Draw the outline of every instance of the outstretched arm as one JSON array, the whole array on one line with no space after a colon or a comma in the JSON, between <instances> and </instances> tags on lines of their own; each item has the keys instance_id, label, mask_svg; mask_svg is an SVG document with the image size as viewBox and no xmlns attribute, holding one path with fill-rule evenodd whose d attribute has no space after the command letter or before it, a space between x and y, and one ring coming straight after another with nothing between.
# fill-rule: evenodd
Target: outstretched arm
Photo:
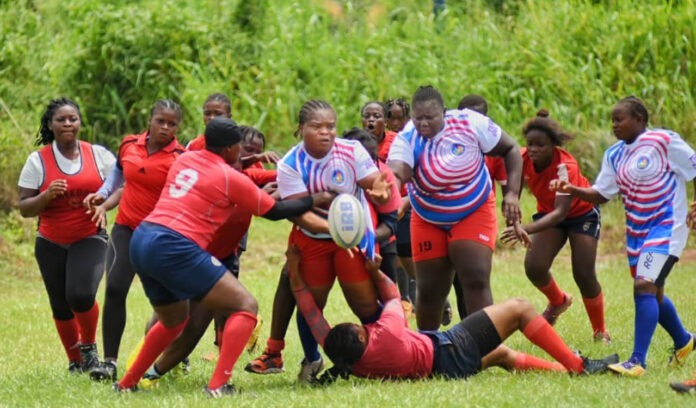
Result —
<instances>
[{"instance_id":1,"label":"outstretched arm","mask_svg":"<svg viewBox=\"0 0 696 408\"><path fill-rule=\"evenodd\" d=\"M576 186L567 181L558 179L555 179L550 182L549 188L553 191L569 194L573 197L595 204L601 204L605 203L609 200L596 190L590 187L585 188Z\"/></svg>"},{"instance_id":2,"label":"outstretched arm","mask_svg":"<svg viewBox=\"0 0 696 408\"><path fill-rule=\"evenodd\" d=\"M292 290L296 300L298 309L303 315L316 341L323 347L325 338L331 328L328 322L324 318L322 312L316 304L313 296L302 279L299 269L300 255L296 247L291 245L286 252L288 273Z\"/></svg>"},{"instance_id":3,"label":"outstretched arm","mask_svg":"<svg viewBox=\"0 0 696 408\"><path fill-rule=\"evenodd\" d=\"M400 294L397 285L379 269L382 260L381 256L377 255L375 261L366 260L366 268L370 274L371 278L377 289L383 303L393 299L400 299Z\"/></svg>"}]
</instances>

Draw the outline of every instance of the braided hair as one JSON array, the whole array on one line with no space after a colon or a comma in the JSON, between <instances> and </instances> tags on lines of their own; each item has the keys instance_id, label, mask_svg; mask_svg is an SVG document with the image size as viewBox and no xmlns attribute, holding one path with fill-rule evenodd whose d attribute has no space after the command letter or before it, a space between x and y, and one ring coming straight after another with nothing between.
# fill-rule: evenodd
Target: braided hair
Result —
<instances>
[{"instance_id":1,"label":"braided hair","mask_svg":"<svg viewBox=\"0 0 696 408\"><path fill-rule=\"evenodd\" d=\"M183 115L181 107L175 102L171 100L167 99L162 99L155 102L151 108L150 113L150 118L152 118L157 111L167 109L176 112L180 121L182 119Z\"/></svg>"},{"instance_id":2,"label":"braided hair","mask_svg":"<svg viewBox=\"0 0 696 408\"><path fill-rule=\"evenodd\" d=\"M254 127L245 125L239 126L242 135L241 142L246 143L250 143L256 138L260 139L263 147L266 143L265 139L265 135L259 130Z\"/></svg>"},{"instance_id":3,"label":"braided hair","mask_svg":"<svg viewBox=\"0 0 696 408\"><path fill-rule=\"evenodd\" d=\"M376 148L378 144L376 137L370 132L364 129L356 127L354 127L342 133L342 138L349 140L355 140L361 143L366 149L366 150L370 155L373 161L379 160L376 154L376 149L372 150L366 147L366 143L373 142Z\"/></svg>"},{"instance_id":4,"label":"braided hair","mask_svg":"<svg viewBox=\"0 0 696 408\"><path fill-rule=\"evenodd\" d=\"M387 115L387 106L383 103L380 101L373 100L375 101L369 101L363 105L361 109L360 108L361 117L364 113L364 109L365 110L367 106L374 104L379 106L382 110L383 115L386 119Z\"/></svg>"},{"instance_id":5,"label":"braided hair","mask_svg":"<svg viewBox=\"0 0 696 408\"><path fill-rule=\"evenodd\" d=\"M544 109L540 109L537 113L536 117L527 121L522 130L523 135L527 136L527 133L533 130L537 130L546 134L551 139L553 146L562 146L567 141L572 139L572 136L564 132L559 124L548 116L550 116L549 110Z\"/></svg>"},{"instance_id":6,"label":"braided hair","mask_svg":"<svg viewBox=\"0 0 696 408\"><path fill-rule=\"evenodd\" d=\"M388 99L385 104L386 108L386 116L388 119L392 117L391 111L391 107L395 105L400 107L403 111L404 117L408 117L410 114L410 106L408 102L402 98L398 98L394 99Z\"/></svg>"},{"instance_id":7,"label":"braided hair","mask_svg":"<svg viewBox=\"0 0 696 408\"><path fill-rule=\"evenodd\" d=\"M331 105L327 102L323 100L318 99L314 99L305 102L302 106L299 112L298 117L298 127L294 133L294 136L297 137L300 135L300 126L304 125L310 118L311 114L316 111L323 110L331 110L335 115L335 111Z\"/></svg>"},{"instance_id":8,"label":"braided hair","mask_svg":"<svg viewBox=\"0 0 696 408\"><path fill-rule=\"evenodd\" d=\"M439 106L444 107L444 102L442 96L439 91L430 85L425 85L419 87L415 93L412 100L412 106L414 106L418 103L432 101L438 102Z\"/></svg>"},{"instance_id":9,"label":"braided hair","mask_svg":"<svg viewBox=\"0 0 696 408\"><path fill-rule=\"evenodd\" d=\"M210 102L218 102L222 104L225 108L227 113L231 116L231 101L225 94L219 93L213 93L207 97L203 105L204 110L205 109L205 105Z\"/></svg>"},{"instance_id":10,"label":"braided hair","mask_svg":"<svg viewBox=\"0 0 696 408\"><path fill-rule=\"evenodd\" d=\"M460 101L458 105L458 110L467 109L473 110L485 116L487 115L488 109L488 105L486 99L482 96L474 94L470 94L463 97Z\"/></svg>"},{"instance_id":11,"label":"braided hair","mask_svg":"<svg viewBox=\"0 0 696 408\"><path fill-rule=\"evenodd\" d=\"M50 144L55 138L54 134L49 125L58 109L64 106L72 106L77 112L81 123L82 121L81 111L78 104L69 98L61 97L50 101L45 110L42 116L39 130L36 138L35 145L37 146Z\"/></svg>"},{"instance_id":12,"label":"braided hair","mask_svg":"<svg viewBox=\"0 0 696 408\"><path fill-rule=\"evenodd\" d=\"M635 96L631 95L624 98L620 100L617 104L623 104L629 107L630 112L634 117L638 117L643 119L646 126L649 121L649 116L647 108L645 104L642 100Z\"/></svg>"},{"instance_id":13,"label":"braided hair","mask_svg":"<svg viewBox=\"0 0 696 408\"><path fill-rule=\"evenodd\" d=\"M339 378L347 379L352 371L352 367L362 356L365 350L365 346L360 340L354 324L350 323L342 323L333 327L329 332L324 342L324 351L335 365L329 369L321 376L319 380L321 384L328 384Z\"/></svg>"}]
</instances>

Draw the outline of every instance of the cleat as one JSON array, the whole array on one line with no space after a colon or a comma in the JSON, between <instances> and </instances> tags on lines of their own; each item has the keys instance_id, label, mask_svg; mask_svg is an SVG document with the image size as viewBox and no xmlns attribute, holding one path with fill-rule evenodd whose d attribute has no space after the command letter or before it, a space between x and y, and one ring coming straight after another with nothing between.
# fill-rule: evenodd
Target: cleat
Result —
<instances>
[{"instance_id":1,"label":"cleat","mask_svg":"<svg viewBox=\"0 0 696 408\"><path fill-rule=\"evenodd\" d=\"M211 389L207 386L204 387L203 390L206 395L212 398L220 398L227 395L234 395L238 392L233 385L229 384L225 384L215 389Z\"/></svg>"},{"instance_id":2,"label":"cleat","mask_svg":"<svg viewBox=\"0 0 696 408\"><path fill-rule=\"evenodd\" d=\"M554 325L558 317L570 307L572 303L572 296L566 292L564 302L557 306L555 306L548 304L542 315L547 321L550 325Z\"/></svg>"},{"instance_id":3,"label":"cleat","mask_svg":"<svg viewBox=\"0 0 696 408\"><path fill-rule=\"evenodd\" d=\"M283 360L281 354L269 354L265 353L245 366L245 371L258 374L275 374L284 372Z\"/></svg>"},{"instance_id":4,"label":"cleat","mask_svg":"<svg viewBox=\"0 0 696 408\"><path fill-rule=\"evenodd\" d=\"M75 375L80 374L82 373L81 364L80 362L74 361L70 361L69 364L68 369L69 373Z\"/></svg>"},{"instance_id":5,"label":"cleat","mask_svg":"<svg viewBox=\"0 0 696 408\"><path fill-rule=\"evenodd\" d=\"M246 349L249 354L253 354L256 350L258 345L259 336L263 325L263 321L260 315L257 315L257 322L255 327L246 345Z\"/></svg>"},{"instance_id":6,"label":"cleat","mask_svg":"<svg viewBox=\"0 0 696 408\"><path fill-rule=\"evenodd\" d=\"M90 372L95 368L99 366L100 362L96 344L82 344L79 346L81 358L81 368L82 372Z\"/></svg>"},{"instance_id":7,"label":"cleat","mask_svg":"<svg viewBox=\"0 0 696 408\"><path fill-rule=\"evenodd\" d=\"M307 361L304 357L301 363L301 369L298 375L298 379L299 383L303 384L310 385L317 383L317 377L323 368L323 358L320 356L318 360L311 362Z\"/></svg>"},{"instance_id":8,"label":"cleat","mask_svg":"<svg viewBox=\"0 0 696 408\"><path fill-rule=\"evenodd\" d=\"M112 388L116 393L128 393L135 392L139 391L138 387L135 385L131 387L125 388L120 386L118 382L114 382Z\"/></svg>"},{"instance_id":9,"label":"cleat","mask_svg":"<svg viewBox=\"0 0 696 408\"><path fill-rule=\"evenodd\" d=\"M670 387L674 390L679 393L692 393L696 392L696 374L694 377L688 380L683 381L679 382L670 382Z\"/></svg>"},{"instance_id":10,"label":"cleat","mask_svg":"<svg viewBox=\"0 0 696 408\"><path fill-rule=\"evenodd\" d=\"M147 372L139 382L137 386L140 389L147 390L151 390L158 387L158 383L161 377Z\"/></svg>"},{"instance_id":11,"label":"cleat","mask_svg":"<svg viewBox=\"0 0 696 408\"><path fill-rule=\"evenodd\" d=\"M413 309L413 305L411 301L406 299L402 299L401 302L404 313L404 315L405 319L409 319L413 317L414 316Z\"/></svg>"},{"instance_id":12,"label":"cleat","mask_svg":"<svg viewBox=\"0 0 696 408\"><path fill-rule=\"evenodd\" d=\"M618 356L616 355L612 355L599 360L595 360L584 357L582 358L583 362L583 375L591 375L603 373L607 371L609 365L608 361L613 361L618 360ZM614 356L616 356L615 360Z\"/></svg>"},{"instance_id":13,"label":"cleat","mask_svg":"<svg viewBox=\"0 0 696 408\"><path fill-rule=\"evenodd\" d=\"M614 353L601 359L604 363L608 365L615 364L619 363L619 358L618 354Z\"/></svg>"},{"instance_id":14,"label":"cleat","mask_svg":"<svg viewBox=\"0 0 696 408\"><path fill-rule=\"evenodd\" d=\"M602 343L606 345L612 344L611 343L611 338L608 332L604 331L605 332L595 332L593 335L593 339L595 343Z\"/></svg>"},{"instance_id":15,"label":"cleat","mask_svg":"<svg viewBox=\"0 0 696 408\"><path fill-rule=\"evenodd\" d=\"M639 378L645 373L645 369L640 362L636 359L633 358L629 360L622 363L609 364L608 368L615 373L626 377L635 378Z\"/></svg>"},{"instance_id":16,"label":"cleat","mask_svg":"<svg viewBox=\"0 0 696 408\"><path fill-rule=\"evenodd\" d=\"M452 322L453 314L451 303L447 299L443 310L443 314L441 323L444 327L448 325Z\"/></svg>"},{"instance_id":17,"label":"cleat","mask_svg":"<svg viewBox=\"0 0 696 408\"><path fill-rule=\"evenodd\" d=\"M117 367L115 362L111 361L103 361L105 362L100 362L98 366L94 368L90 371L90 379L94 381L109 381L114 382L117 378Z\"/></svg>"},{"instance_id":18,"label":"cleat","mask_svg":"<svg viewBox=\"0 0 696 408\"><path fill-rule=\"evenodd\" d=\"M690 340L682 347L678 349L673 349L672 354L669 359L668 366L673 368L678 367L683 365L686 359L693 350L694 348L694 336L695 335L691 334Z\"/></svg>"}]
</instances>

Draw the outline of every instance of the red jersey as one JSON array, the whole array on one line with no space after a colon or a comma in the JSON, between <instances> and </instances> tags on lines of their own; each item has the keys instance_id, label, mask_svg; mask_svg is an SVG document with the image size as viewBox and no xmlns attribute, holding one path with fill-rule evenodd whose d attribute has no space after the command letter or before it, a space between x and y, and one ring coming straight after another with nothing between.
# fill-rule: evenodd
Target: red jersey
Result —
<instances>
[{"instance_id":1,"label":"red jersey","mask_svg":"<svg viewBox=\"0 0 696 408\"><path fill-rule=\"evenodd\" d=\"M432 340L427 336L408 329L399 299L392 299L386 303L379 319L374 323L364 325L369 337L366 349L361 357L352 367L352 373L359 377L382 378L421 378L429 376L432 372L434 356L434 349Z\"/></svg>"},{"instance_id":2,"label":"red jersey","mask_svg":"<svg viewBox=\"0 0 696 408\"><path fill-rule=\"evenodd\" d=\"M141 134L127 136L123 139L119 150L117 166L122 169L125 182L117 216L115 222L134 230L147 215L151 212L158 200L166 179L169 169L178 156L183 153L185 149L174 138L167 146L148 156L147 147L148 131Z\"/></svg>"},{"instance_id":3,"label":"red jersey","mask_svg":"<svg viewBox=\"0 0 696 408\"><path fill-rule=\"evenodd\" d=\"M86 213L82 203L87 194L95 192L101 187L103 180L99 172L91 145L83 141L79 141L81 168L79 172L71 175L63 172L59 167L51 144L44 147L38 152L45 171L44 179L39 188L40 193L47 190L53 180L64 178L67 182L67 189L64 194L53 199L39 216L39 233L45 238L58 244L67 245L96 234L97 228L91 218L91 214Z\"/></svg>"},{"instance_id":4,"label":"red jersey","mask_svg":"<svg viewBox=\"0 0 696 408\"><path fill-rule=\"evenodd\" d=\"M389 153L390 148L393 142L397 135L397 133L389 130L385 130L385 134L383 140L378 143L378 156L379 160L386 163Z\"/></svg>"},{"instance_id":5,"label":"red jersey","mask_svg":"<svg viewBox=\"0 0 696 408\"><path fill-rule=\"evenodd\" d=\"M503 157L495 156L491 156L485 155L485 163L489 173L491 177L491 182L497 182L502 185L506 185L507 181L507 175L506 171L505 164Z\"/></svg>"},{"instance_id":6,"label":"red jersey","mask_svg":"<svg viewBox=\"0 0 696 408\"><path fill-rule=\"evenodd\" d=\"M205 148L205 139L203 134L201 134L189 142L186 146L186 150L193 151L200 150L204 150Z\"/></svg>"},{"instance_id":7,"label":"red jersey","mask_svg":"<svg viewBox=\"0 0 696 408\"><path fill-rule=\"evenodd\" d=\"M239 243L248 230L251 222L252 212L236 207L225 222L215 233L211 242L206 249L212 255L221 260L226 258L237 252ZM269 182L275 181L276 170L259 170L251 167L244 170L242 173L251 179L257 186L261 187Z\"/></svg>"},{"instance_id":8,"label":"red jersey","mask_svg":"<svg viewBox=\"0 0 696 408\"><path fill-rule=\"evenodd\" d=\"M207 248L213 238L214 233L225 223L236 206L255 215L266 214L275 204L275 200L256 186L249 178L231 167L219 156L207 150L192 151L182 156L171 166L164 188L157 204L145 221L162 225L174 230L198 244L202 248Z\"/></svg>"},{"instance_id":9,"label":"red jersey","mask_svg":"<svg viewBox=\"0 0 696 408\"><path fill-rule=\"evenodd\" d=\"M558 167L561 163L565 164L567 168L569 181L574 185L581 187L590 187L590 183L581 173L576 160L570 153L560 147L554 147L554 155L551 164L541 171L537 173L531 160L528 156L527 149L522 147L521 151L523 160L523 176L526 183L530 190L537 200L537 211L540 213L548 213L553 210L556 196L556 192L550 190L549 185L550 181L558 178L557 172ZM593 204L574 198L572 200L570 208L566 218L574 218L582 215L593 209Z\"/></svg>"}]
</instances>

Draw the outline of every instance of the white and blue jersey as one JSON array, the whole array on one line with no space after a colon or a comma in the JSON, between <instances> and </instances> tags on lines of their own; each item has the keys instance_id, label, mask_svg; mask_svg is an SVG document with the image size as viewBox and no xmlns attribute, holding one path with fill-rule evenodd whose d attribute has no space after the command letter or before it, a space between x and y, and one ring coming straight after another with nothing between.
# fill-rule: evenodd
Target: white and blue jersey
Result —
<instances>
[{"instance_id":1,"label":"white and blue jersey","mask_svg":"<svg viewBox=\"0 0 696 408\"><path fill-rule=\"evenodd\" d=\"M610 199L620 194L625 208L626 218L627 253L630 267L636 266L641 251L647 251L679 257L685 246L688 234L687 215L686 181L696 178L696 156L693 149L681 139L679 135L671 131L658 129L650 129L640 135L630 145L621 140L608 149L605 153L601 169L593 188L605 198Z\"/></svg>"},{"instance_id":2,"label":"white and blue jersey","mask_svg":"<svg viewBox=\"0 0 696 408\"><path fill-rule=\"evenodd\" d=\"M402 161L414 170L411 181L407 186L409 197L413 210L422 218L431 223L447 228L467 217L487 201L492 188L489 174L485 163L484 154L492 150L498 143L502 135L502 129L489 118L471 110L465 109L446 111L444 128L431 139L421 136L410 121L406 127L395 139L390 150L389 161Z\"/></svg>"},{"instance_id":3,"label":"white and blue jersey","mask_svg":"<svg viewBox=\"0 0 696 408\"><path fill-rule=\"evenodd\" d=\"M283 198L300 194L311 194L327 191L338 193L348 193L359 199L362 204L366 228L365 234L359 246L368 257L373 259L375 251L375 233L370 214L370 208L362 189L357 185L359 181L379 171L376 165L359 141L340 139L336 138L330 151L322 158L314 158L305 149L302 141L286 154L277 165L278 172L277 177L279 195ZM313 238L322 239L331 239L330 234L314 234L303 229L303 233ZM323 218L327 218L328 210L315 207L313 211Z\"/></svg>"}]
</instances>

